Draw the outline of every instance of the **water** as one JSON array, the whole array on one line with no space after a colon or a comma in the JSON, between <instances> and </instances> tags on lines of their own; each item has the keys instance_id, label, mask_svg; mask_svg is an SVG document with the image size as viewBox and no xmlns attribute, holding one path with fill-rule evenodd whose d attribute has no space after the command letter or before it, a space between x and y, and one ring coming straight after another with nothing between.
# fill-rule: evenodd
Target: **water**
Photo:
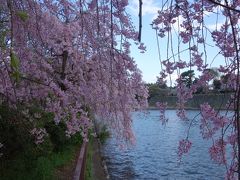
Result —
<instances>
[{"instance_id":1,"label":"water","mask_svg":"<svg viewBox=\"0 0 240 180\"><path fill-rule=\"evenodd\" d=\"M136 144L132 148L124 149L120 149L115 140L110 138L103 147L103 154L107 164L111 180L191 180L219 180L224 179L224 175L225 169L212 161L209 156L208 149L211 145L211 142L203 140L199 132L199 126L198 122L193 124L190 130L189 137L193 144L189 154L183 157L182 161L179 164L177 152L178 144L178 140L186 138L186 130L189 126L189 122L185 122L178 119L174 110L167 110L166 115L169 119L168 123L164 126L162 124L159 119L159 111L155 110L151 110L148 115L143 116L143 113L133 113L133 128L136 138ZM200 112L198 111L192 111L187 111L188 117L193 117Z\"/></svg>"}]
</instances>

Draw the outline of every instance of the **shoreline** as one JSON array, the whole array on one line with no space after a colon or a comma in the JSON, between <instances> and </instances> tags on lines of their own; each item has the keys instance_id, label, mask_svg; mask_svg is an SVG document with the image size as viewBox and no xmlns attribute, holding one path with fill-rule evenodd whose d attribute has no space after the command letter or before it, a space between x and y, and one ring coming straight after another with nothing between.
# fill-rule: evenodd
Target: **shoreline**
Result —
<instances>
[{"instance_id":1,"label":"shoreline","mask_svg":"<svg viewBox=\"0 0 240 180\"><path fill-rule=\"evenodd\" d=\"M190 98L188 100L184 105L186 110L200 110L200 105L204 103L208 103L211 107L217 110L233 110L233 108L228 108L229 99L230 101L231 99L231 94L233 93L226 93L222 94L195 94ZM149 106L147 109L149 109L154 110L159 108L156 105L157 101L158 102L164 103L167 102L167 104L166 109L171 110L178 109L177 105L178 99L178 97L176 96L153 96L148 100Z\"/></svg>"},{"instance_id":2,"label":"shoreline","mask_svg":"<svg viewBox=\"0 0 240 180\"><path fill-rule=\"evenodd\" d=\"M159 110L159 108L155 106L150 106L145 109L147 110ZM183 109L188 110L200 110L200 108L192 107L186 107ZM232 109L228 108L230 109L224 108L218 108L212 107L216 110L232 110L230 111L234 110ZM167 107L166 110L176 110L179 108L175 107Z\"/></svg>"},{"instance_id":3,"label":"shoreline","mask_svg":"<svg viewBox=\"0 0 240 180\"><path fill-rule=\"evenodd\" d=\"M100 140L98 138L94 137L93 140L93 145L92 143L93 149L93 155L92 159L93 165L92 169L93 175L93 180L105 180L109 179L109 176L107 167L105 161L103 159L102 152L101 154L102 149Z\"/></svg>"}]
</instances>

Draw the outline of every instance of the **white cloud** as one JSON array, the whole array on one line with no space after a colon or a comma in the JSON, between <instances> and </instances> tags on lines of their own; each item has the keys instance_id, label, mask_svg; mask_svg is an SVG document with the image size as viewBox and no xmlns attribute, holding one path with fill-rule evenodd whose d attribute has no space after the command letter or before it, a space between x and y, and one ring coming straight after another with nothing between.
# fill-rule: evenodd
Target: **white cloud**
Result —
<instances>
[{"instance_id":1,"label":"white cloud","mask_svg":"<svg viewBox=\"0 0 240 180\"><path fill-rule=\"evenodd\" d=\"M182 24L184 20L184 19L181 14L178 18L174 18L176 19L176 22L172 25L174 26L172 26L175 31L182 31L185 29L179 25Z\"/></svg>"},{"instance_id":2,"label":"white cloud","mask_svg":"<svg viewBox=\"0 0 240 180\"><path fill-rule=\"evenodd\" d=\"M212 15L215 15L220 13L225 9L223 7L219 6L214 8L213 7L213 11L205 11L203 12L204 14L203 13L204 17L208 17Z\"/></svg>"},{"instance_id":3,"label":"white cloud","mask_svg":"<svg viewBox=\"0 0 240 180\"><path fill-rule=\"evenodd\" d=\"M205 23L205 24L208 29L212 31L215 30L219 30L224 23L225 25L226 19L226 17L222 15L223 7L217 6L219 7L214 8L212 12L204 11L204 17L203 15ZM218 18L218 22L213 22L213 20L217 20Z\"/></svg>"},{"instance_id":4,"label":"white cloud","mask_svg":"<svg viewBox=\"0 0 240 180\"><path fill-rule=\"evenodd\" d=\"M142 8L142 13L143 17L145 15L151 15L156 16L158 10L160 9L158 4L152 0L142 0L143 3ZM130 3L130 9L133 13L137 15L139 12L139 0L132 0Z\"/></svg>"},{"instance_id":5,"label":"white cloud","mask_svg":"<svg viewBox=\"0 0 240 180\"><path fill-rule=\"evenodd\" d=\"M219 30L221 27L225 22L218 22L220 23L208 24L206 26L207 28L212 31L217 30Z\"/></svg>"}]
</instances>

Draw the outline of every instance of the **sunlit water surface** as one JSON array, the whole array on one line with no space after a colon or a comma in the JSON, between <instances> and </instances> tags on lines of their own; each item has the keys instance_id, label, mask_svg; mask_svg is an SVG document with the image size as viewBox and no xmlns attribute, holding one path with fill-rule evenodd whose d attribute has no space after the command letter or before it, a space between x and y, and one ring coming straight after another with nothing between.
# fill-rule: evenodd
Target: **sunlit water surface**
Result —
<instances>
[{"instance_id":1,"label":"sunlit water surface","mask_svg":"<svg viewBox=\"0 0 240 180\"><path fill-rule=\"evenodd\" d=\"M199 121L200 117L196 119L195 123L190 127L189 137L193 144L189 154L183 157L183 158L179 164L177 152L178 141L186 137L186 130L189 126L189 122L185 122L178 119L175 110L167 110L166 115L169 120L167 124L163 126L159 118L159 111L155 110L151 110L148 114L134 112L132 115L133 121L133 129L136 139L136 145L127 149L121 149L114 139L109 138L103 147L103 155L106 161L111 180L175 180L173 179L180 180L219 180L224 179L224 174L225 170L224 167L214 163L209 157L208 150L212 143L202 139L199 129ZM186 115L190 118L192 118L199 113L199 111L189 110Z\"/></svg>"}]
</instances>

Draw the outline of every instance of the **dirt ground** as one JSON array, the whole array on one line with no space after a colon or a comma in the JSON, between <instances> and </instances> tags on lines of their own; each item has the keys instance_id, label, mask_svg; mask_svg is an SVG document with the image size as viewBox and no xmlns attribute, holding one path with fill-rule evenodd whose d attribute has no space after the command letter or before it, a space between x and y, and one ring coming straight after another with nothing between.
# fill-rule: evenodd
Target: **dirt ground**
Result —
<instances>
[{"instance_id":1,"label":"dirt ground","mask_svg":"<svg viewBox=\"0 0 240 180\"><path fill-rule=\"evenodd\" d=\"M77 149L73 160L66 165L57 169L55 173L55 178L58 180L72 180L73 178L74 173L75 169L75 168L79 154L80 150L80 149L81 148Z\"/></svg>"}]
</instances>

